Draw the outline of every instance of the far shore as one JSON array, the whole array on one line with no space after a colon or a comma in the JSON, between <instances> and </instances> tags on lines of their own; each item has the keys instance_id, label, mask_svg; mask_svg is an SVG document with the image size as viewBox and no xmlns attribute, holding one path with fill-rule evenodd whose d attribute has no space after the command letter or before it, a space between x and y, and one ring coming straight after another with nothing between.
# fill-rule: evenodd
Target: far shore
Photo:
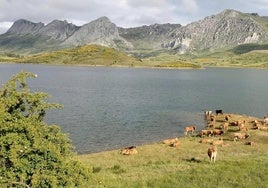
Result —
<instances>
[{"instance_id":1,"label":"far shore","mask_svg":"<svg viewBox=\"0 0 268 188\"><path fill-rule=\"evenodd\" d=\"M268 69L268 68L264 67L259 67L241 66L234 66L222 65L214 66L216 65L210 66L203 66L199 68L188 67L184 67L162 66L149 66L143 65L145 66L135 65L101 65L95 64L97 65L83 64L59 64L41 63L28 63L10 62L0 62L0 64L23 64L40 65L59 66L68 66L87 67L103 67L122 68L138 68L147 69L145 68L152 69L162 69L187 70L194 70L210 68L225 68L244 69L261 69L265 70Z\"/></svg>"}]
</instances>

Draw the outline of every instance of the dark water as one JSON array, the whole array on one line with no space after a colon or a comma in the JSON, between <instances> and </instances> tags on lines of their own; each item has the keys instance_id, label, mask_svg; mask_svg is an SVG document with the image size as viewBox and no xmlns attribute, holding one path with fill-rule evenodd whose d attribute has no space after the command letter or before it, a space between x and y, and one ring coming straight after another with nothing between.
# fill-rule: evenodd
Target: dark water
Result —
<instances>
[{"instance_id":1,"label":"dark water","mask_svg":"<svg viewBox=\"0 0 268 188\"><path fill-rule=\"evenodd\" d=\"M201 70L184 70L125 68L53 66L41 65L6 64L0 64L0 84L2 84L13 74L23 70L38 74L38 78L29 80L32 90L46 92L51 95L50 101L64 104L64 110L49 111L47 118L48 124L58 124L64 132L68 133L78 153L88 153L120 148L124 146L137 145L159 141L165 138L183 135L183 127L194 123L200 128L204 127L203 110L223 109L226 113L238 113L261 117L268 114L268 70L246 69L212 68Z\"/></svg>"}]
</instances>

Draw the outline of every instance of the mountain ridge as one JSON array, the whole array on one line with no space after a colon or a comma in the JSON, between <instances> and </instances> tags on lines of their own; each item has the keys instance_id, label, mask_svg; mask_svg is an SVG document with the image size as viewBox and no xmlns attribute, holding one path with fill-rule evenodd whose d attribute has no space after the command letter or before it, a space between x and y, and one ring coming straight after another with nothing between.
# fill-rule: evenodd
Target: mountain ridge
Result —
<instances>
[{"instance_id":1,"label":"mountain ridge","mask_svg":"<svg viewBox=\"0 0 268 188\"><path fill-rule=\"evenodd\" d=\"M0 35L0 49L7 51L24 51L32 53L72 47L92 44L96 44L114 48L130 53L147 51L149 52L157 50L171 50L181 54L188 53L193 53L202 50L213 50L228 47L234 47L238 45L250 43L263 43L268 42L268 16L260 16L256 13L243 13L235 10L227 9L215 15L208 16L201 20L190 23L184 26L177 24L156 24L130 28L122 28L111 22L109 18L104 16L90 22L81 26L77 26L66 21L54 20L46 25L40 22L36 23L21 19L16 21L6 33Z\"/></svg>"}]
</instances>

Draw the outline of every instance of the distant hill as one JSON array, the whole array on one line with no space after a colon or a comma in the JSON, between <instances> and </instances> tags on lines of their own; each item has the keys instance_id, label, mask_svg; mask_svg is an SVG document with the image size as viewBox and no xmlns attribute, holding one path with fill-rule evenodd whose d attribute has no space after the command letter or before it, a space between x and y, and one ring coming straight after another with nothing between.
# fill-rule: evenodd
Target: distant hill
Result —
<instances>
[{"instance_id":1,"label":"distant hill","mask_svg":"<svg viewBox=\"0 0 268 188\"><path fill-rule=\"evenodd\" d=\"M89 65L94 66L98 65L109 66L124 65L129 66L141 64L139 60L123 52L110 48L98 45L89 45L67 49L39 54L23 57L25 58L18 58L14 61L23 63L44 64L54 64L65 65L63 64L70 65Z\"/></svg>"},{"instance_id":2,"label":"distant hill","mask_svg":"<svg viewBox=\"0 0 268 188\"><path fill-rule=\"evenodd\" d=\"M8 31L0 36L0 50L3 52L24 53L36 53L92 44L96 44L117 49L134 55L141 58L149 54L154 55L164 51L181 54L192 54L204 51L210 51L222 48L230 48L244 44L262 44L268 42L268 16L260 16L256 13L244 13L234 10L226 10L218 14L209 16L201 20L189 24L185 26L178 24L156 24L147 26L143 26L131 28L119 28L106 17L102 17L84 25L79 27L65 21L55 20L46 25L42 23L35 23L25 20L19 20L15 22Z\"/></svg>"}]
</instances>

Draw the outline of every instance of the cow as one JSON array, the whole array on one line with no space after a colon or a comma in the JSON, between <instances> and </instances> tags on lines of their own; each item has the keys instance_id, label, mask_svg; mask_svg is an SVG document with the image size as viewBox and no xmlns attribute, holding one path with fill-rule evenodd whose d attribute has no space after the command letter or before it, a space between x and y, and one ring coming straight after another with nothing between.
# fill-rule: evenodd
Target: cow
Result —
<instances>
[{"instance_id":1,"label":"cow","mask_svg":"<svg viewBox=\"0 0 268 188\"><path fill-rule=\"evenodd\" d=\"M247 133L242 133L238 132L240 133L234 133L234 139L232 140L237 141L239 139L245 139L249 137L250 135Z\"/></svg>"},{"instance_id":2,"label":"cow","mask_svg":"<svg viewBox=\"0 0 268 188\"><path fill-rule=\"evenodd\" d=\"M229 128L229 124L230 123L226 122L224 124L220 126L221 127L219 128L225 132L227 132Z\"/></svg>"},{"instance_id":3,"label":"cow","mask_svg":"<svg viewBox=\"0 0 268 188\"><path fill-rule=\"evenodd\" d=\"M268 131L268 127L266 126L261 125L257 125L257 129L261 130L262 131Z\"/></svg>"},{"instance_id":4,"label":"cow","mask_svg":"<svg viewBox=\"0 0 268 188\"><path fill-rule=\"evenodd\" d=\"M129 146L131 147L122 148L121 150L121 154L124 155L131 155L139 153L138 152L136 148L136 146Z\"/></svg>"},{"instance_id":5,"label":"cow","mask_svg":"<svg viewBox=\"0 0 268 188\"><path fill-rule=\"evenodd\" d=\"M225 121L229 122L227 121L229 121L231 116L229 115L225 115Z\"/></svg>"},{"instance_id":6,"label":"cow","mask_svg":"<svg viewBox=\"0 0 268 188\"><path fill-rule=\"evenodd\" d=\"M216 115L221 114L223 114L223 110L215 110Z\"/></svg>"},{"instance_id":7,"label":"cow","mask_svg":"<svg viewBox=\"0 0 268 188\"><path fill-rule=\"evenodd\" d=\"M213 143L213 139L203 138L198 142L203 143L209 143L209 144Z\"/></svg>"},{"instance_id":8,"label":"cow","mask_svg":"<svg viewBox=\"0 0 268 188\"><path fill-rule=\"evenodd\" d=\"M177 137L172 139L167 139L163 140L163 142L161 143L168 145L172 147L177 147L181 145L181 143Z\"/></svg>"},{"instance_id":9,"label":"cow","mask_svg":"<svg viewBox=\"0 0 268 188\"><path fill-rule=\"evenodd\" d=\"M196 126L194 125L189 126L185 127L185 131L184 134L187 135L189 131L190 132L191 132L192 135L196 129Z\"/></svg>"},{"instance_id":10,"label":"cow","mask_svg":"<svg viewBox=\"0 0 268 188\"><path fill-rule=\"evenodd\" d=\"M214 129L212 133L214 135L212 136L223 135L224 133L224 131L219 129Z\"/></svg>"},{"instance_id":11,"label":"cow","mask_svg":"<svg viewBox=\"0 0 268 188\"><path fill-rule=\"evenodd\" d=\"M217 147L215 146L212 147L207 149L209 150L207 152L210 159L210 162L214 161L213 162L215 163L217 155Z\"/></svg>"},{"instance_id":12,"label":"cow","mask_svg":"<svg viewBox=\"0 0 268 188\"><path fill-rule=\"evenodd\" d=\"M212 113L212 111L206 111L204 112L206 116L210 116Z\"/></svg>"},{"instance_id":13,"label":"cow","mask_svg":"<svg viewBox=\"0 0 268 188\"><path fill-rule=\"evenodd\" d=\"M211 136L213 133L213 131L211 130L201 130L199 133L200 138L201 137L206 136Z\"/></svg>"},{"instance_id":14,"label":"cow","mask_svg":"<svg viewBox=\"0 0 268 188\"><path fill-rule=\"evenodd\" d=\"M177 136L176 138L171 139L167 139L163 140L163 142L162 143L167 145L171 145L173 143L177 142L178 140Z\"/></svg>"}]
</instances>

